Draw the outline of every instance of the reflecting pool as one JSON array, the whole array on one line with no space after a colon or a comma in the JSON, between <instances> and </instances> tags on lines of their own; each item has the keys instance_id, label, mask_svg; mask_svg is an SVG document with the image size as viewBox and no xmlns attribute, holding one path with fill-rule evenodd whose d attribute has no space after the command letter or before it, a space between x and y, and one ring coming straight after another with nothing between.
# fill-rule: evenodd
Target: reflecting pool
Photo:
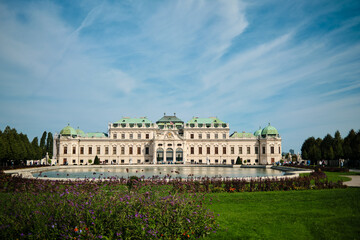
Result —
<instances>
[{"instance_id":1,"label":"reflecting pool","mask_svg":"<svg viewBox=\"0 0 360 240\"><path fill-rule=\"evenodd\" d=\"M149 167L141 166L133 166L129 167L88 167L70 168L53 170L31 173L35 177L64 178L101 178L116 177L120 178L122 177L126 178L129 176L135 176L149 178L156 176L163 177L168 176L185 178L190 177L228 177L232 178L253 177L282 176L284 172L272 169L254 168L243 168L221 167L213 167L209 166L205 167L185 166L180 167L176 166L168 166L164 167L160 166Z\"/></svg>"}]
</instances>

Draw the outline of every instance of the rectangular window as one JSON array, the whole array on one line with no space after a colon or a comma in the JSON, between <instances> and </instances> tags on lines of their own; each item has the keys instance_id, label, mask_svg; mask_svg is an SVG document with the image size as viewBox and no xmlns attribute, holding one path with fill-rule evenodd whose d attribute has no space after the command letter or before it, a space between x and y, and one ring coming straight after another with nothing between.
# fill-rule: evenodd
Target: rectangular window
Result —
<instances>
[{"instance_id":1,"label":"rectangular window","mask_svg":"<svg viewBox=\"0 0 360 240\"><path fill-rule=\"evenodd\" d=\"M226 139L226 134L223 134L223 139Z\"/></svg>"},{"instance_id":2,"label":"rectangular window","mask_svg":"<svg viewBox=\"0 0 360 240\"><path fill-rule=\"evenodd\" d=\"M218 147L215 147L215 154L218 154Z\"/></svg>"},{"instance_id":3,"label":"rectangular window","mask_svg":"<svg viewBox=\"0 0 360 240\"><path fill-rule=\"evenodd\" d=\"M279 146L279 155L281 152L281 150Z\"/></svg>"},{"instance_id":4,"label":"rectangular window","mask_svg":"<svg viewBox=\"0 0 360 240\"><path fill-rule=\"evenodd\" d=\"M218 134L215 134L215 139L218 139Z\"/></svg>"},{"instance_id":5,"label":"rectangular window","mask_svg":"<svg viewBox=\"0 0 360 240\"><path fill-rule=\"evenodd\" d=\"M191 147L190 150L190 154L194 154L194 147Z\"/></svg>"},{"instance_id":6,"label":"rectangular window","mask_svg":"<svg viewBox=\"0 0 360 240\"><path fill-rule=\"evenodd\" d=\"M202 147L199 147L199 154L202 154Z\"/></svg>"},{"instance_id":7,"label":"rectangular window","mask_svg":"<svg viewBox=\"0 0 360 240\"><path fill-rule=\"evenodd\" d=\"M106 155L109 154L109 147L107 145L105 148L105 153Z\"/></svg>"},{"instance_id":8,"label":"rectangular window","mask_svg":"<svg viewBox=\"0 0 360 240\"><path fill-rule=\"evenodd\" d=\"M72 162L73 162L74 165L76 162L76 160L74 158Z\"/></svg>"},{"instance_id":9,"label":"rectangular window","mask_svg":"<svg viewBox=\"0 0 360 240\"><path fill-rule=\"evenodd\" d=\"M262 154L265 154L266 150L265 152L265 147L262 147Z\"/></svg>"},{"instance_id":10,"label":"rectangular window","mask_svg":"<svg viewBox=\"0 0 360 240\"><path fill-rule=\"evenodd\" d=\"M131 147L129 147L129 154L132 155L133 153L133 148Z\"/></svg>"},{"instance_id":11,"label":"rectangular window","mask_svg":"<svg viewBox=\"0 0 360 240\"><path fill-rule=\"evenodd\" d=\"M124 164L124 159L121 159L121 163Z\"/></svg>"},{"instance_id":12,"label":"rectangular window","mask_svg":"<svg viewBox=\"0 0 360 240\"><path fill-rule=\"evenodd\" d=\"M231 154L235 154L234 151L234 147L231 147Z\"/></svg>"},{"instance_id":13,"label":"rectangular window","mask_svg":"<svg viewBox=\"0 0 360 240\"><path fill-rule=\"evenodd\" d=\"M91 156L92 152L92 147L89 147L88 150L88 152Z\"/></svg>"},{"instance_id":14,"label":"rectangular window","mask_svg":"<svg viewBox=\"0 0 360 240\"><path fill-rule=\"evenodd\" d=\"M124 139L125 139L125 134L121 134L121 138Z\"/></svg>"},{"instance_id":15,"label":"rectangular window","mask_svg":"<svg viewBox=\"0 0 360 240\"><path fill-rule=\"evenodd\" d=\"M114 146L113 149L113 155L116 155L116 146Z\"/></svg>"},{"instance_id":16,"label":"rectangular window","mask_svg":"<svg viewBox=\"0 0 360 240\"><path fill-rule=\"evenodd\" d=\"M82 158L80 161L81 165L84 161Z\"/></svg>"},{"instance_id":17,"label":"rectangular window","mask_svg":"<svg viewBox=\"0 0 360 240\"><path fill-rule=\"evenodd\" d=\"M194 134L190 134L190 138L193 139L194 139Z\"/></svg>"},{"instance_id":18,"label":"rectangular window","mask_svg":"<svg viewBox=\"0 0 360 240\"><path fill-rule=\"evenodd\" d=\"M146 139L149 139L149 134L146 134Z\"/></svg>"},{"instance_id":19,"label":"rectangular window","mask_svg":"<svg viewBox=\"0 0 360 240\"><path fill-rule=\"evenodd\" d=\"M255 154L258 154L258 147L255 147Z\"/></svg>"},{"instance_id":20,"label":"rectangular window","mask_svg":"<svg viewBox=\"0 0 360 240\"><path fill-rule=\"evenodd\" d=\"M243 154L242 147L239 147L239 154Z\"/></svg>"},{"instance_id":21,"label":"rectangular window","mask_svg":"<svg viewBox=\"0 0 360 240\"><path fill-rule=\"evenodd\" d=\"M76 147L73 147L73 149L72 153L75 154L76 154Z\"/></svg>"},{"instance_id":22,"label":"rectangular window","mask_svg":"<svg viewBox=\"0 0 360 240\"><path fill-rule=\"evenodd\" d=\"M100 154L100 147L97 147L97 154Z\"/></svg>"},{"instance_id":23,"label":"rectangular window","mask_svg":"<svg viewBox=\"0 0 360 240\"><path fill-rule=\"evenodd\" d=\"M210 147L207 147L207 154L210 154Z\"/></svg>"},{"instance_id":24,"label":"rectangular window","mask_svg":"<svg viewBox=\"0 0 360 240\"><path fill-rule=\"evenodd\" d=\"M115 134L117 133L113 134L113 138L116 139L117 139L117 134Z\"/></svg>"},{"instance_id":25,"label":"rectangular window","mask_svg":"<svg viewBox=\"0 0 360 240\"><path fill-rule=\"evenodd\" d=\"M218 164L219 160L217 159L215 159L215 163Z\"/></svg>"},{"instance_id":26,"label":"rectangular window","mask_svg":"<svg viewBox=\"0 0 360 240\"><path fill-rule=\"evenodd\" d=\"M125 147L121 147L121 154L124 155L125 153Z\"/></svg>"},{"instance_id":27,"label":"rectangular window","mask_svg":"<svg viewBox=\"0 0 360 240\"><path fill-rule=\"evenodd\" d=\"M207 134L207 139L210 139L210 134Z\"/></svg>"},{"instance_id":28,"label":"rectangular window","mask_svg":"<svg viewBox=\"0 0 360 240\"><path fill-rule=\"evenodd\" d=\"M149 147L146 147L145 150L145 154L149 154Z\"/></svg>"},{"instance_id":29,"label":"rectangular window","mask_svg":"<svg viewBox=\"0 0 360 240\"><path fill-rule=\"evenodd\" d=\"M140 155L141 153L141 147L137 147L137 154Z\"/></svg>"},{"instance_id":30,"label":"rectangular window","mask_svg":"<svg viewBox=\"0 0 360 240\"><path fill-rule=\"evenodd\" d=\"M197 135L199 136L199 139L202 139L202 134Z\"/></svg>"},{"instance_id":31,"label":"rectangular window","mask_svg":"<svg viewBox=\"0 0 360 240\"><path fill-rule=\"evenodd\" d=\"M129 138L132 139L133 139L133 134L130 134Z\"/></svg>"},{"instance_id":32,"label":"rectangular window","mask_svg":"<svg viewBox=\"0 0 360 240\"><path fill-rule=\"evenodd\" d=\"M84 154L84 147L80 147L80 154Z\"/></svg>"},{"instance_id":33,"label":"rectangular window","mask_svg":"<svg viewBox=\"0 0 360 240\"><path fill-rule=\"evenodd\" d=\"M67 147L64 147L64 154L67 154Z\"/></svg>"},{"instance_id":34,"label":"rectangular window","mask_svg":"<svg viewBox=\"0 0 360 240\"><path fill-rule=\"evenodd\" d=\"M226 154L226 147L223 147L223 154Z\"/></svg>"},{"instance_id":35,"label":"rectangular window","mask_svg":"<svg viewBox=\"0 0 360 240\"><path fill-rule=\"evenodd\" d=\"M247 147L247 154L250 154L250 147Z\"/></svg>"},{"instance_id":36,"label":"rectangular window","mask_svg":"<svg viewBox=\"0 0 360 240\"><path fill-rule=\"evenodd\" d=\"M138 139L141 139L141 133L138 133Z\"/></svg>"},{"instance_id":37,"label":"rectangular window","mask_svg":"<svg viewBox=\"0 0 360 240\"><path fill-rule=\"evenodd\" d=\"M271 146L271 154L274 154L274 148L275 147Z\"/></svg>"}]
</instances>

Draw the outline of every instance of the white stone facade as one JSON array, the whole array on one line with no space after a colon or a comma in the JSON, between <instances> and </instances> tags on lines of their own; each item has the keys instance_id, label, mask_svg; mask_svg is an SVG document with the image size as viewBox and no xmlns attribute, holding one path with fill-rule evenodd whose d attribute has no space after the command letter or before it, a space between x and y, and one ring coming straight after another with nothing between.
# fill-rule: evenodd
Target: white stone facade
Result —
<instances>
[{"instance_id":1,"label":"white stone facade","mask_svg":"<svg viewBox=\"0 0 360 240\"><path fill-rule=\"evenodd\" d=\"M96 155L102 164L208 164L212 165L225 164L235 164L238 157L240 157L243 163L248 165L271 164L281 159L281 139L279 135L271 135L235 134L229 135L229 124L194 124L184 123L183 125L171 123L164 125L139 123L109 124L109 130L107 135L99 136L59 134L54 137L54 154L58 165L88 165L93 163Z\"/></svg>"}]
</instances>

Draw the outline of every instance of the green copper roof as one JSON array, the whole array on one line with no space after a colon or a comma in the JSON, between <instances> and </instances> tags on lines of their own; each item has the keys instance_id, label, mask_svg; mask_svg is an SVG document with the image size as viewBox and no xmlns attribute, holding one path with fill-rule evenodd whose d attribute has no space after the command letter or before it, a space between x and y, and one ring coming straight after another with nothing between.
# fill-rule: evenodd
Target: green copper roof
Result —
<instances>
[{"instance_id":1,"label":"green copper roof","mask_svg":"<svg viewBox=\"0 0 360 240\"><path fill-rule=\"evenodd\" d=\"M60 131L61 136L62 135L65 136L77 136L77 133L74 128L73 128L69 125L65 127Z\"/></svg>"},{"instance_id":2,"label":"green copper roof","mask_svg":"<svg viewBox=\"0 0 360 240\"><path fill-rule=\"evenodd\" d=\"M270 122L269 125L262 130L261 134L262 136L271 135L278 135L278 132L276 128L270 125Z\"/></svg>"},{"instance_id":3,"label":"green copper roof","mask_svg":"<svg viewBox=\"0 0 360 240\"><path fill-rule=\"evenodd\" d=\"M85 133L81 130L78 128L76 130L77 136L84 137L85 137Z\"/></svg>"},{"instance_id":4,"label":"green copper roof","mask_svg":"<svg viewBox=\"0 0 360 240\"><path fill-rule=\"evenodd\" d=\"M175 124L178 123L184 123L183 121L174 115L175 116L166 116L164 115L163 117L156 122L156 124L163 123L169 123L171 122Z\"/></svg>"},{"instance_id":5,"label":"green copper roof","mask_svg":"<svg viewBox=\"0 0 360 240\"><path fill-rule=\"evenodd\" d=\"M105 133L99 132L90 132L86 134L86 137L91 138L106 138L109 136Z\"/></svg>"},{"instance_id":6,"label":"green copper roof","mask_svg":"<svg viewBox=\"0 0 360 240\"><path fill-rule=\"evenodd\" d=\"M146 117L140 118L129 118L123 117L123 118L116 122L114 123L118 124L125 123L125 124L127 123L131 124L130 123L134 124L147 123L151 123L149 124L153 123L148 119Z\"/></svg>"},{"instance_id":7,"label":"green copper roof","mask_svg":"<svg viewBox=\"0 0 360 240\"><path fill-rule=\"evenodd\" d=\"M229 137L232 138L251 138L255 136L251 133L243 133L245 132L237 133L239 132L235 132Z\"/></svg>"},{"instance_id":8,"label":"green copper roof","mask_svg":"<svg viewBox=\"0 0 360 240\"><path fill-rule=\"evenodd\" d=\"M254 132L254 136L258 136L261 135L262 130L261 127L256 131Z\"/></svg>"},{"instance_id":9,"label":"green copper roof","mask_svg":"<svg viewBox=\"0 0 360 240\"><path fill-rule=\"evenodd\" d=\"M186 122L190 124L192 123L205 124L218 123L220 124L225 123L219 119L215 117L203 118L193 117L190 121Z\"/></svg>"}]
</instances>

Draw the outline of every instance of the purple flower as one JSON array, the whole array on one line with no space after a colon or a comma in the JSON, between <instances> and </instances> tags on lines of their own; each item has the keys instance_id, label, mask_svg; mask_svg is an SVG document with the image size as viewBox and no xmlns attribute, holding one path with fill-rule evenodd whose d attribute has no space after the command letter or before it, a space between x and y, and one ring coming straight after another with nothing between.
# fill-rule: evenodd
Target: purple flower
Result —
<instances>
[{"instance_id":1,"label":"purple flower","mask_svg":"<svg viewBox=\"0 0 360 240\"><path fill-rule=\"evenodd\" d=\"M191 222L187 217L186 220L190 223Z\"/></svg>"}]
</instances>

